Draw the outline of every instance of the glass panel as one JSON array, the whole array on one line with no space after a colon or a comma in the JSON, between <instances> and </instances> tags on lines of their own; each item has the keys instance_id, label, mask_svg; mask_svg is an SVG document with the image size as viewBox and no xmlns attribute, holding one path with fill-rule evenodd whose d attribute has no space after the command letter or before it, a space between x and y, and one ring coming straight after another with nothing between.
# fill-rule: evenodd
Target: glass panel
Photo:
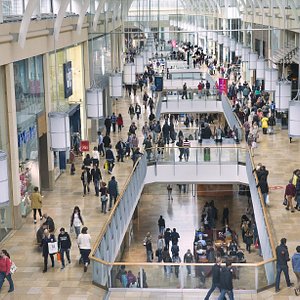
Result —
<instances>
[{"instance_id":1,"label":"glass panel","mask_svg":"<svg viewBox=\"0 0 300 300\"><path fill-rule=\"evenodd\" d=\"M37 127L37 121L36 117L40 112L44 111L44 93L43 70L43 61L42 56L38 56L19 61L14 63L15 97L16 103L17 125L18 142L19 164L20 195L21 197L21 212L22 216L26 216L30 210L30 206L28 200L28 194L32 192L34 186L40 186L39 163L39 151Z\"/></svg>"}]
</instances>

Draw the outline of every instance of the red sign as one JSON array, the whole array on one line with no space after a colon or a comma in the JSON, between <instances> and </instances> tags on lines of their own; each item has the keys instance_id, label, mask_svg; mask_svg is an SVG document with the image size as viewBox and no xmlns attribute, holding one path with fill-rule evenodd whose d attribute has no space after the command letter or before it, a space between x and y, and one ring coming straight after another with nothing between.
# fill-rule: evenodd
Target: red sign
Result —
<instances>
[{"instance_id":1,"label":"red sign","mask_svg":"<svg viewBox=\"0 0 300 300\"><path fill-rule=\"evenodd\" d=\"M225 78L219 78L219 93L221 94L225 93L227 96L228 90L228 80Z\"/></svg>"},{"instance_id":2,"label":"red sign","mask_svg":"<svg viewBox=\"0 0 300 300\"><path fill-rule=\"evenodd\" d=\"M89 150L89 141L87 140L81 140L80 143L80 148L82 152L88 152Z\"/></svg>"}]
</instances>

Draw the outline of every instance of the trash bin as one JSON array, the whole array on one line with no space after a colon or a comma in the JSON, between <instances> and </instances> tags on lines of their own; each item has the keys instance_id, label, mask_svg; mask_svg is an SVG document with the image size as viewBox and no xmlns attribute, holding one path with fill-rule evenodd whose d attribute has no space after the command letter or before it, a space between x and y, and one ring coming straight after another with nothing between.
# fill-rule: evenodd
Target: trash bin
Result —
<instances>
[{"instance_id":1,"label":"trash bin","mask_svg":"<svg viewBox=\"0 0 300 300\"><path fill-rule=\"evenodd\" d=\"M204 149L204 161L210 161L210 148L206 147Z\"/></svg>"}]
</instances>

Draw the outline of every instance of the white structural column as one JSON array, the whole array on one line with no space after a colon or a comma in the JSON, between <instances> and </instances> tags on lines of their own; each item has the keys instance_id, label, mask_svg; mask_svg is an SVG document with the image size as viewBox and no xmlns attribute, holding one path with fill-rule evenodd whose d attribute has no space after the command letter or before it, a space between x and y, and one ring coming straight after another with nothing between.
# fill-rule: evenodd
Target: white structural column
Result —
<instances>
[{"instance_id":1,"label":"white structural column","mask_svg":"<svg viewBox=\"0 0 300 300\"><path fill-rule=\"evenodd\" d=\"M19 32L19 35L18 42L21 48L24 48L28 30L32 15L37 6L38 6L39 0L29 0L27 4L25 12L23 16ZM3 4L1 3L0 3L1 5Z\"/></svg>"},{"instance_id":2,"label":"white structural column","mask_svg":"<svg viewBox=\"0 0 300 300\"><path fill-rule=\"evenodd\" d=\"M84 0L83 5L82 5L78 20L77 24L77 28L76 28L78 36L79 35L81 34L82 26L84 21L85 15L88 9L90 2L90 0Z\"/></svg>"},{"instance_id":3,"label":"white structural column","mask_svg":"<svg viewBox=\"0 0 300 300\"><path fill-rule=\"evenodd\" d=\"M54 30L54 39L57 41L59 39L59 35L62 23L65 16L65 13L68 6L70 2L70 0L62 0L61 3L58 14L55 21Z\"/></svg>"},{"instance_id":4,"label":"white structural column","mask_svg":"<svg viewBox=\"0 0 300 300\"><path fill-rule=\"evenodd\" d=\"M10 182L12 182L11 189L12 192L11 197L14 206L19 206L21 198L20 193L20 183L18 179L19 177L19 160L18 151L17 128L16 105L15 96L14 79L14 75L13 62L5 66L6 79L7 101L8 118L9 122L8 123L9 143L10 153L8 153L11 166Z\"/></svg>"}]
</instances>

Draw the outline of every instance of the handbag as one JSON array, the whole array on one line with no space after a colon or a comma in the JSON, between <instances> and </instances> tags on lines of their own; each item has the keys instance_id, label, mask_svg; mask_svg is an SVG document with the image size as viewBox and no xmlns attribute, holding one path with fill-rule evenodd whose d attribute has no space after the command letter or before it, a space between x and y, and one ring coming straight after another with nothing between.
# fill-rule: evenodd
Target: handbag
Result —
<instances>
[{"instance_id":1,"label":"handbag","mask_svg":"<svg viewBox=\"0 0 300 300\"><path fill-rule=\"evenodd\" d=\"M107 196L106 195L102 195L101 198L101 202L106 202L107 200Z\"/></svg>"},{"instance_id":2,"label":"handbag","mask_svg":"<svg viewBox=\"0 0 300 300\"><path fill-rule=\"evenodd\" d=\"M57 252L57 261L61 261L61 253L59 252Z\"/></svg>"},{"instance_id":3,"label":"handbag","mask_svg":"<svg viewBox=\"0 0 300 300\"><path fill-rule=\"evenodd\" d=\"M14 262L11 262L10 273L13 274L16 272L17 268L17 267Z\"/></svg>"},{"instance_id":4,"label":"handbag","mask_svg":"<svg viewBox=\"0 0 300 300\"><path fill-rule=\"evenodd\" d=\"M286 196L284 196L283 205L286 206L287 204L287 200Z\"/></svg>"},{"instance_id":5,"label":"handbag","mask_svg":"<svg viewBox=\"0 0 300 300\"><path fill-rule=\"evenodd\" d=\"M267 195L266 198L265 202L268 207L270 204L269 195Z\"/></svg>"},{"instance_id":6,"label":"handbag","mask_svg":"<svg viewBox=\"0 0 300 300\"><path fill-rule=\"evenodd\" d=\"M52 242L48 243L48 250L49 254L54 254L58 252L58 243L56 242Z\"/></svg>"}]
</instances>

